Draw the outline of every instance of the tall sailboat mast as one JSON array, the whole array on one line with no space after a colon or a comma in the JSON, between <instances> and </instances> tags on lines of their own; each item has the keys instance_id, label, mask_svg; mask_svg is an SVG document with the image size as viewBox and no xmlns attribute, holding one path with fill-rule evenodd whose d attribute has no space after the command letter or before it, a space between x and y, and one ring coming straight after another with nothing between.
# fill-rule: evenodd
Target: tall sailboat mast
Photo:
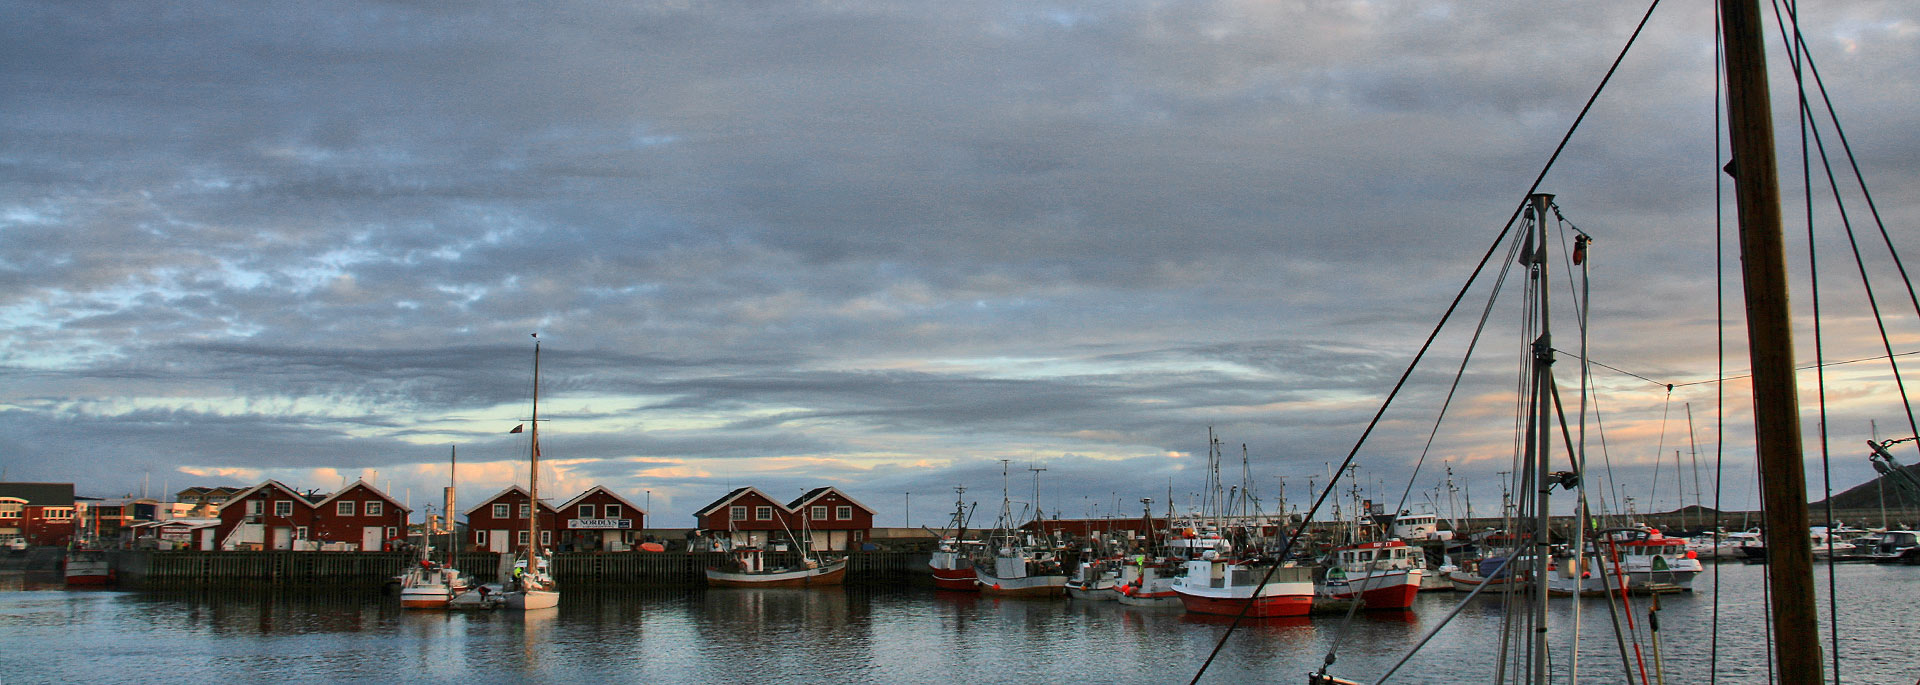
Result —
<instances>
[{"instance_id":1,"label":"tall sailboat mast","mask_svg":"<svg viewBox=\"0 0 1920 685\"><path fill-rule=\"evenodd\" d=\"M1752 378L1756 446L1766 528L1775 654L1782 682L1817 683L1824 680L1819 640L1805 638L1817 634L1819 625L1812 580L1813 574L1809 521L1781 220L1781 213L1761 10L1759 0L1723 0L1720 4L1725 41L1730 145L1733 159L1730 169L1735 184Z\"/></svg>"},{"instance_id":2,"label":"tall sailboat mast","mask_svg":"<svg viewBox=\"0 0 1920 685\"><path fill-rule=\"evenodd\" d=\"M538 506L539 502L538 473L539 450L538 433L538 408L540 344L535 333L536 343L534 354L534 374L532 411L530 423L529 522L529 539L525 549L529 574L538 571L537 559L539 548L539 537Z\"/></svg>"}]
</instances>

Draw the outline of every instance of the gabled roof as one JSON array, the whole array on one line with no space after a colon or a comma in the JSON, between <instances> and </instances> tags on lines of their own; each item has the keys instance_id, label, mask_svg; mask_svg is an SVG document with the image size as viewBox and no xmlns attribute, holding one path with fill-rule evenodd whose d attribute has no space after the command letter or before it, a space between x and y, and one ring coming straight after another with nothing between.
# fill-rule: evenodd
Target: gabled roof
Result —
<instances>
[{"instance_id":1,"label":"gabled roof","mask_svg":"<svg viewBox=\"0 0 1920 685\"><path fill-rule=\"evenodd\" d=\"M696 518L705 516L730 504L735 500L748 494L756 494L767 501L787 512L792 514L792 509L788 508L779 501L752 487L741 487L730 492L701 509L693 513Z\"/></svg>"},{"instance_id":2,"label":"gabled roof","mask_svg":"<svg viewBox=\"0 0 1920 685\"><path fill-rule=\"evenodd\" d=\"M595 485L579 495L559 506L560 511L569 509L595 492L603 492L622 503L628 509L641 512L643 514L647 513L641 508L622 497L612 490L601 485Z\"/></svg>"},{"instance_id":3,"label":"gabled roof","mask_svg":"<svg viewBox=\"0 0 1920 685\"><path fill-rule=\"evenodd\" d=\"M271 487L282 491L290 495L292 499L309 507L314 506L312 502L293 489L275 480L270 479L259 484L236 493L218 507L217 511L223 511L228 507L240 502L260 490Z\"/></svg>"},{"instance_id":4,"label":"gabled roof","mask_svg":"<svg viewBox=\"0 0 1920 685\"><path fill-rule=\"evenodd\" d=\"M45 483L9 482L0 484L0 497L11 497L26 500L27 504L33 506L69 507L74 505L75 500L73 483Z\"/></svg>"},{"instance_id":5,"label":"gabled roof","mask_svg":"<svg viewBox=\"0 0 1920 685\"><path fill-rule=\"evenodd\" d=\"M850 496L834 487L820 487L809 491L787 505L790 510L797 511L811 502L830 493L835 494L850 503L861 508L871 515L878 515L877 511L859 502Z\"/></svg>"},{"instance_id":6,"label":"gabled roof","mask_svg":"<svg viewBox=\"0 0 1920 685\"><path fill-rule=\"evenodd\" d=\"M496 500L510 493L518 492L521 496L525 497L529 495L527 489L516 484L508 487L483 500L478 504L462 512L465 515L470 516L475 512L494 504ZM551 505L541 501L540 506L547 511L554 512L558 511Z\"/></svg>"},{"instance_id":7,"label":"gabled roof","mask_svg":"<svg viewBox=\"0 0 1920 685\"><path fill-rule=\"evenodd\" d=\"M370 491L389 503L403 511L410 513L412 510L399 501L372 485L361 479L335 492L316 503L315 507L324 507L327 503L331 502L357 487L364 486Z\"/></svg>"}]
</instances>

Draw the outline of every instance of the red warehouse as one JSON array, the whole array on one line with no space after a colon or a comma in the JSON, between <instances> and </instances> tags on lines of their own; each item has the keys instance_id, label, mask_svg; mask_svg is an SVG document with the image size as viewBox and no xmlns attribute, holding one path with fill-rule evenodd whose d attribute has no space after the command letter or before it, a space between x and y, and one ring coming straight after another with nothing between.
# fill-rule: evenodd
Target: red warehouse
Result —
<instances>
[{"instance_id":1,"label":"red warehouse","mask_svg":"<svg viewBox=\"0 0 1920 685\"><path fill-rule=\"evenodd\" d=\"M492 496L465 512L468 521L470 549L504 553L520 549L528 544L530 514L529 495L525 488L515 485ZM540 521L541 544L550 548L555 538L557 515L555 508L544 502L540 503Z\"/></svg>"},{"instance_id":2,"label":"red warehouse","mask_svg":"<svg viewBox=\"0 0 1920 685\"><path fill-rule=\"evenodd\" d=\"M559 550L568 552L626 551L632 548L635 531L645 528L646 512L607 488L596 485L558 508L559 525L556 530L559 537Z\"/></svg>"}]
</instances>

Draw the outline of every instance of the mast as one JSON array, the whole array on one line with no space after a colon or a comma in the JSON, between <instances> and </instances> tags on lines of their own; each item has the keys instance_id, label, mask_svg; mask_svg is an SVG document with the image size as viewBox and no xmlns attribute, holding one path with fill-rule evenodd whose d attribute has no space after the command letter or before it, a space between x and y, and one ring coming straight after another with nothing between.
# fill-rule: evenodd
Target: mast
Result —
<instances>
[{"instance_id":1,"label":"mast","mask_svg":"<svg viewBox=\"0 0 1920 685\"><path fill-rule=\"evenodd\" d=\"M447 538L446 563L449 567L455 566L455 550L457 533L454 518L456 493L455 488L457 464L457 446L450 446L450 461L449 484L445 491L443 503Z\"/></svg>"},{"instance_id":2,"label":"mast","mask_svg":"<svg viewBox=\"0 0 1920 685\"><path fill-rule=\"evenodd\" d=\"M534 354L534 373L532 415L530 422L530 466L529 489L530 508L529 529L529 541L526 547L526 554L529 574L538 573L537 557L540 550L538 514L538 463L539 457L538 434L538 404L540 344L535 333L536 343Z\"/></svg>"},{"instance_id":3,"label":"mast","mask_svg":"<svg viewBox=\"0 0 1920 685\"><path fill-rule=\"evenodd\" d=\"M1780 203L1761 10L1759 0L1722 0L1720 5L1725 42L1731 165L1735 185L1752 379L1756 444L1769 555L1773 634L1778 637L1774 650L1782 682L1815 683L1824 681L1819 640L1791 638L1819 633L1814 587L1809 522L1782 231Z\"/></svg>"},{"instance_id":4,"label":"mast","mask_svg":"<svg viewBox=\"0 0 1920 685\"><path fill-rule=\"evenodd\" d=\"M1530 262L1537 292L1539 334L1533 344L1533 379L1531 387L1534 416L1529 421L1526 450L1532 465L1532 484L1535 488L1535 522L1532 538L1532 590L1534 594L1532 648L1532 683L1548 683L1547 580L1549 576L1551 479L1547 477L1551 453L1552 400L1550 390L1552 382L1551 368L1554 358L1551 339L1548 274L1546 218L1553 195L1536 193L1528 197L1529 211L1534 221L1524 258Z\"/></svg>"}]
</instances>

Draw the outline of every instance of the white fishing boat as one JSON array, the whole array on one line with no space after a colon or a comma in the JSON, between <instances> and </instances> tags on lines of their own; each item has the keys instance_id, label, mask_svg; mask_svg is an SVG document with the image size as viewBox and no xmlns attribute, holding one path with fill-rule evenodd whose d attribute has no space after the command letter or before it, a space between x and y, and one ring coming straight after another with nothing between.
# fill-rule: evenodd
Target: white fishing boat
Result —
<instances>
[{"instance_id":1,"label":"white fishing boat","mask_svg":"<svg viewBox=\"0 0 1920 685\"><path fill-rule=\"evenodd\" d=\"M1306 616L1311 612L1316 591L1311 568L1292 566L1275 567L1271 562L1215 558L1186 561L1185 572L1171 584L1187 611L1195 613L1256 618Z\"/></svg>"},{"instance_id":2,"label":"white fishing boat","mask_svg":"<svg viewBox=\"0 0 1920 685\"><path fill-rule=\"evenodd\" d=\"M1073 574L1066 582L1065 589L1071 599L1089 601L1114 601L1118 598L1113 590L1119 575L1120 560L1111 558L1088 559L1078 564Z\"/></svg>"},{"instance_id":3,"label":"white fishing boat","mask_svg":"<svg viewBox=\"0 0 1920 685\"><path fill-rule=\"evenodd\" d=\"M1579 563L1570 557L1558 558L1547 580L1548 593L1558 596L1603 596L1609 593L1643 594L1690 591L1691 582L1702 570L1702 565L1688 549L1685 539L1664 537L1657 529L1642 528L1600 530L1598 539L1591 542Z\"/></svg>"},{"instance_id":4,"label":"white fishing boat","mask_svg":"<svg viewBox=\"0 0 1920 685\"><path fill-rule=\"evenodd\" d=\"M111 584L116 577L109 558L104 550L82 545L68 548L63 559L63 570L66 586L101 586Z\"/></svg>"},{"instance_id":5,"label":"white fishing boat","mask_svg":"<svg viewBox=\"0 0 1920 685\"><path fill-rule=\"evenodd\" d=\"M1178 560L1137 555L1119 568L1120 573L1112 590L1120 604L1127 606L1161 608L1182 607L1183 603L1172 586L1184 566Z\"/></svg>"},{"instance_id":6,"label":"white fishing boat","mask_svg":"<svg viewBox=\"0 0 1920 685\"><path fill-rule=\"evenodd\" d=\"M1316 593L1319 597L1337 600L1360 598L1367 609L1409 609L1420 590L1424 572L1423 553L1398 538L1353 544L1335 548L1328 556L1325 572L1317 584Z\"/></svg>"},{"instance_id":7,"label":"white fishing boat","mask_svg":"<svg viewBox=\"0 0 1920 685\"><path fill-rule=\"evenodd\" d=\"M823 562L809 556L803 556L798 566L769 568L766 551L756 547L744 547L731 550L728 568L706 567L705 574L708 585L714 587L789 587L834 586L843 584L848 562L846 558Z\"/></svg>"}]
</instances>

